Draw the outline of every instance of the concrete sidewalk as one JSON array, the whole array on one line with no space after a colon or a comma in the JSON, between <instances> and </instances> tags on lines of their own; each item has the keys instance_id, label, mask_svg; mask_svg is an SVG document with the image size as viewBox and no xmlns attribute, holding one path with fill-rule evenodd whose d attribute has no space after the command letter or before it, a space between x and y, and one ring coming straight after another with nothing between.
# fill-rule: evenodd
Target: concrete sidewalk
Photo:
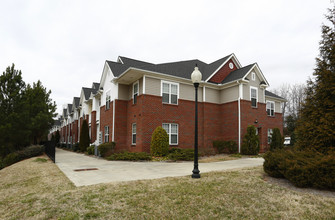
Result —
<instances>
[{"instance_id":1,"label":"concrete sidewalk","mask_svg":"<svg viewBox=\"0 0 335 220\"><path fill-rule=\"evenodd\" d=\"M114 161L109 161L102 159L88 156L56 148L56 164L65 175L77 186L84 186L102 183L137 180L162 178L166 177L187 176L192 174L193 166L193 162L136 162ZM264 162L263 158L247 158L228 161L208 163L200 163L199 166L200 174L205 172L226 170L249 167L261 166ZM79 169L89 169L85 171L74 171Z\"/></svg>"}]
</instances>

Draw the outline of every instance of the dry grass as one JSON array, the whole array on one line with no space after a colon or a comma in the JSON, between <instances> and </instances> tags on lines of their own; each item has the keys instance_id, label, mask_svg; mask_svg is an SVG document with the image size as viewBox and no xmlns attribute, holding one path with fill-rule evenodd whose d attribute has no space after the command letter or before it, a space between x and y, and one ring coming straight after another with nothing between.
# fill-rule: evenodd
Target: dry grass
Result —
<instances>
[{"instance_id":1,"label":"dry grass","mask_svg":"<svg viewBox=\"0 0 335 220\"><path fill-rule=\"evenodd\" d=\"M0 171L0 219L88 219L92 218L105 219L220 219L335 219L335 198L318 195L306 192L299 192L264 180L264 173L261 167L236 171L218 172L203 174L201 179L193 179L189 177L167 178L162 179L105 184L76 188L52 162L37 162L35 157L13 165Z\"/></svg>"},{"instance_id":2,"label":"dry grass","mask_svg":"<svg viewBox=\"0 0 335 220\"><path fill-rule=\"evenodd\" d=\"M243 157L247 157L248 156L237 155L233 156L235 155L222 154L218 154L220 155L208 156L204 156L199 158L199 162L202 163L218 162L223 161L234 160L239 159Z\"/></svg>"}]
</instances>

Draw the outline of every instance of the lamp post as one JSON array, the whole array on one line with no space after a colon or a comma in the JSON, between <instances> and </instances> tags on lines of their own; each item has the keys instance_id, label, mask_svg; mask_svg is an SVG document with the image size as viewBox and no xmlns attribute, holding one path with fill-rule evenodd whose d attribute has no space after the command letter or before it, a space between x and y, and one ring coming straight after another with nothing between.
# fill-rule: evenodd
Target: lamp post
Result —
<instances>
[{"instance_id":1,"label":"lamp post","mask_svg":"<svg viewBox=\"0 0 335 220\"><path fill-rule=\"evenodd\" d=\"M200 172L198 168L198 88L202 78L202 75L197 66L197 63L191 75L191 78L195 88L195 129L194 148L194 167L193 171L192 178L200 178Z\"/></svg>"}]
</instances>

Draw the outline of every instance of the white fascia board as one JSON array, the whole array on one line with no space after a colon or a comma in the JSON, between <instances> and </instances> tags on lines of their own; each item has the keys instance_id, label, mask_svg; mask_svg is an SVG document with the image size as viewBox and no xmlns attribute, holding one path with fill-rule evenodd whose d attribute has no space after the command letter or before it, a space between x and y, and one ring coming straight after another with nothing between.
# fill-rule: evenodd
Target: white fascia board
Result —
<instances>
[{"instance_id":1,"label":"white fascia board","mask_svg":"<svg viewBox=\"0 0 335 220\"><path fill-rule=\"evenodd\" d=\"M263 80L266 84L267 87L270 86L264 75L260 69L257 63L255 63L253 67L252 66L252 70L254 68L256 68L260 75L261 75L261 79L263 79Z\"/></svg>"},{"instance_id":2,"label":"white fascia board","mask_svg":"<svg viewBox=\"0 0 335 220\"><path fill-rule=\"evenodd\" d=\"M102 73L102 75L100 81L100 87L103 86L106 79L106 76L108 72L109 70L113 76L114 76L114 75L112 71L107 63L107 61L105 61L104 67ZM100 88L99 89L100 91Z\"/></svg>"},{"instance_id":3,"label":"white fascia board","mask_svg":"<svg viewBox=\"0 0 335 220\"><path fill-rule=\"evenodd\" d=\"M124 64L124 63L119 55L117 61L123 64Z\"/></svg>"},{"instance_id":4,"label":"white fascia board","mask_svg":"<svg viewBox=\"0 0 335 220\"><path fill-rule=\"evenodd\" d=\"M283 99L271 96L265 95L266 100L269 101L273 101L271 100L282 102L287 102L287 100L285 99Z\"/></svg>"},{"instance_id":5,"label":"white fascia board","mask_svg":"<svg viewBox=\"0 0 335 220\"><path fill-rule=\"evenodd\" d=\"M235 65L239 67L237 68L241 68L242 67L240 63L236 57L234 53L232 53L229 58L214 71L205 81L206 82L208 82L222 67L231 59L232 59Z\"/></svg>"}]
</instances>

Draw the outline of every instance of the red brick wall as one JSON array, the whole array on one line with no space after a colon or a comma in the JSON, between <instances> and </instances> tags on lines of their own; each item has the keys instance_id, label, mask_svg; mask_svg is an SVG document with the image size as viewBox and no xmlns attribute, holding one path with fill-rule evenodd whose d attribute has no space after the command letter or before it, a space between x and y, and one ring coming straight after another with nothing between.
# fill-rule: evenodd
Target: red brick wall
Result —
<instances>
[{"instance_id":1,"label":"red brick wall","mask_svg":"<svg viewBox=\"0 0 335 220\"><path fill-rule=\"evenodd\" d=\"M101 106L100 109L100 122L99 127L100 125L100 130L102 133L102 143L104 143L105 127L105 126L109 126L109 142L113 141L112 140L112 136L113 114L113 102L110 102L110 108L106 110L105 107L106 106Z\"/></svg>"},{"instance_id":2,"label":"red brick wall","mask_svg":"<svg viewBox=\"0 0 335 220\"><path fill-rule=\"evenodd\" d=\"M91 114L91 143L93 143L97 138L97 131L96 116L96 111L92 111Z\"/></svg>"},{"instance_id":3,"label":"red brick wall","mask_svg":"<svg viewBox=\"0 0 335 220\"><path fill-rule=\"evenodd\" d=\"M214 76L208 81L216 83L221 83L229 74L230 73L235 70L237 70L237 68L235 64L234 65L233 69L230 69L229 67L229 63L232 62L233 62L231 58Z\"/></svg>"},{"instance_id":4,"label":"red brick wall","mask_svg":"<svg viewBox=\"0 0 335 220\"><path fill-rule=\"evenodd\" d=\"M74 122L72 124L72 134L73 142L76 143L79 141L78 138L78 120L74 120Z\"/></svg>"},{"instance_id":5,"label":"red brick wall","mask_svg":"<svg viewBox=\"0 0 335 220\"><path fill-rule=\"evenodd\" d=\"M242 141L247 129L247 126L252 125L253 125L258 128L260 139L260 144L261 150L259 151L263 152L267 150L269 146L267 140L267 135L268 129L279 128L281 132L282 135L283 133L283 125L282 114L280 113L275 113L275 117L269 116L267 116L266 109L266 104L261 103L257 103L257 108L255 108L251 107L251 101L243 100L241 100L241 119L242 137L241 135ZM257 118L257 123L255 123L255 122Z\"/></svg>"}]
</instances>

